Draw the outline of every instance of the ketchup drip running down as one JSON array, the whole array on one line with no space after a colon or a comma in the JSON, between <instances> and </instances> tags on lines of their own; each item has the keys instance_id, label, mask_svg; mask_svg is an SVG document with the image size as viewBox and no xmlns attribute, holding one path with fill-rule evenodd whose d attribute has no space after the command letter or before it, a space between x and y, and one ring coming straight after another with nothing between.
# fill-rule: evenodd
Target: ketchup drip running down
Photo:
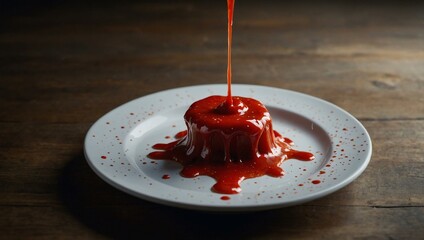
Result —
<instances>
[{"instance_id":1,"label":"ketchup drip running down","mask_svg":"<svg viewBox=\"0 0 424 240\"><path fill-rule=\"evenodd\" d=\"M201 175L209 176L215 179L216 183L211 189L218 193L233 194L241 192L240 183L245 179L259 177L265 175L279 177L284 175L284 170L278 166L284 161L292 158L307 161L313 160L314 156L310 153L292 149L292 140L283 137L277 132L273 130L271 117L265 106L255 99L235 96L231 96L231 56L232 24L234 5L234 0L227 0L228 12L228 67L227 72L228 92L227 96L211 96L193 103L184 115L187 130L176 134L177 141L165 144L155 144L153 148L161 151L152 152L147 156L153 159L176 161L183 165L182 176L191 178Z\"/></svg>"}]
</instances>

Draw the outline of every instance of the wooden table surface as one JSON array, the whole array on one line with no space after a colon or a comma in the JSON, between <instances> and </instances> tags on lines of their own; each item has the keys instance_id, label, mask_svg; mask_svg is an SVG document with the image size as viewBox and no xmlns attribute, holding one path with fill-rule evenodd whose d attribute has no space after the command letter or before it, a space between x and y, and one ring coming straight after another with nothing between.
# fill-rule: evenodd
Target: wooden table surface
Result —
<instances>
[{"instance_id":1,"label":"wooden table surface","mask_svg":"<svg viewBox=\"0 0 424 240\"><path fill-rule=\"evenodd\" d=\"M345 109L361 121L370 133L374 147L372 159L366 171L355 181L341 190L324 198L293 207L250 214L211 214L166 207L135 198L115 189L98 178L86 163L83 153L83 139L89 127L106 112L130 100L161 90L199 84L226 83L226 1L150 1L85 3L76 1L62 1L20 9L12 6L14 12L3 9L0 26L0 238L5 239L75 239L140 237L146 239L250 238L255 239L423 239L424 229L424 5L415 3L355 4L351 2L318 4L313 2L291 3L280 1L237 1L235 17L233 63L235 83L256 84L294 90L327 100Z\"/></svg>"}]
</instances>

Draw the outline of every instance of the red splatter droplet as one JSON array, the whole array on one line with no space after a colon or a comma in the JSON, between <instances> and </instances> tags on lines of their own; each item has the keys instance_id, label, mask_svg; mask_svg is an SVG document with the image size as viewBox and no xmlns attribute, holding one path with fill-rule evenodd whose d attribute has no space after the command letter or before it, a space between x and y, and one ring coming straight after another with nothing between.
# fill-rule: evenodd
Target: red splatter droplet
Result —
<instances>
[{"instance_id":1,"label":"red splatter droplet","mask_svg":"<svg viewBox=\"0 0 424 240\"><path fill-rule=\"evenodd\" d=\"M103 159L107 159L107 157L103 155L103 156L100 157Z\"/></svg>"},{"instance_id":2,"label":"red splatter droplet","mask_svg":"<svg viewBox=\"0 0 424 240\"><path fill-rule=\"evenodd\" d=\"M170 176L166 174L162 176L162 179L170 179Z\"/></svg>"},{"instance_id":3,"label":"red splatter droplet","mask_svg":"<svg viewBox=\"0 0 424 240\"><path fill-rule=\"evenodd\" d=\"M319 180L313 180L312 183L315 184L320 184L322 182Z\"/></svg>"},{"instance_id":4,"label":"red splatter droplet","mask_svg":"<svg viewBox=\"0 0 424 240\"><path fill-rule=\"evenodd\" d=\"M304 184L298 184L298 186L304 186Z\"/></svg>"},{"instance_id":5,"label":"red splatter droplet","mask_svg":"<svg viewBox=\"0 0 424 240\"><path fill-rule=\"evenodd\" d=\"M341 130L346 131L347 131L347 128L344 128Z\"/></svg>"},{"instance_id":6,"label":"red splatter droplet","mask_svg":"<svg viewBox=\"0 0 424 240\"><path fill-rule=\"evenodd\" d=\"M323 171L318 172L321 174L325 174L327 172Z\"/></svg>"},{"instance_id":7,"label":"red splatter droplet","mask_svg":"<svg viewBox=\"0 0 424 240\"><path fill-rule=\"evenodd\" d=\"M172 137L168 136L165 136L166 139L170 139Z\"/></svg>"},{"instance_id":8,"label":"red splatter droplet","mask_svg":"<svg viewBox=\"0 0 424 240\"><path fill-rule=\"evenodd\" d=\"M232 199L228 196L222 196L220 199L224 201L225 201Z\"/></svg>"}]
</instances>

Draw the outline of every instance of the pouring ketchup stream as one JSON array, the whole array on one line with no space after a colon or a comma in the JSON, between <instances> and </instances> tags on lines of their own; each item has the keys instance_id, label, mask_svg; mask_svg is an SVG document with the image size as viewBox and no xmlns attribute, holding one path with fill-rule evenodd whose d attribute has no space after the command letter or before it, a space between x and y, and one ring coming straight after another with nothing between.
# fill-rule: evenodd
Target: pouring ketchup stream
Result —
<instances>
[{"instance_id":1,"label":"pouring ketchup stream","mask_svg":"<svg viewBox=\"0 0 424 240\"><path fill-rule=\"evenodd\" d=\"M228 18L228 27L227 25L228 31L228 41L227 62L227 84L228 90L227 95L227 99L226 101L228 106L232 106L233 104L231 89L232 75L231 54L232 56L232 28L233 24L234 6L235 0L227 0Z\"/></svg>"}]
</instances>

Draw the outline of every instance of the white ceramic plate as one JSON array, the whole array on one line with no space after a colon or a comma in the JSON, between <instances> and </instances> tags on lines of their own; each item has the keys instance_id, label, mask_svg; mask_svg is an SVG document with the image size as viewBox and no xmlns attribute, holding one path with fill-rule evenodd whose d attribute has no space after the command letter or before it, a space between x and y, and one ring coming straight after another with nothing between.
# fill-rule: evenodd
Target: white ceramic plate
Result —
<instances>
[{"instance_id":1,"label":"white ceramic plate","mask_svg":"<svg viewBox=\"0 0 424 240\"><path fill-rule=\"evenodd\" d=\"M173 136L178 132L186 129L183 118L184 113L193 102L211 95L226 95L226 85L205 85L179 88L160 92L136 99L117 108L103 116L90 128L85 140L85 155L90 166L101 178L113 186L130 194L152 202L185 208L210 211L253 211L283 207L298 204L325 196L347 185L359 176L365 169L370 161L372 149L370 138L365 128L353 116L336 106L320 99L293 91L254 85L241 85L233 84L233 96L253 97L266 105L271 114L274 129L295 142L295 149L312 152L317 158L311 162L292 160L285 161L281 166L286 172L285 176L278 178L266 176L242 181L242 193L229 195L230 200L221 200L222 195L210 191L215 180L206 176L186 178L180 176L179 171L183 168L177 163L164 160L151 160L145 156L154 150L150 147L156 143L163 143L174 141ZM163 175L168 175L170 179L163 179Z\"/></svg>"}]
</instances>

